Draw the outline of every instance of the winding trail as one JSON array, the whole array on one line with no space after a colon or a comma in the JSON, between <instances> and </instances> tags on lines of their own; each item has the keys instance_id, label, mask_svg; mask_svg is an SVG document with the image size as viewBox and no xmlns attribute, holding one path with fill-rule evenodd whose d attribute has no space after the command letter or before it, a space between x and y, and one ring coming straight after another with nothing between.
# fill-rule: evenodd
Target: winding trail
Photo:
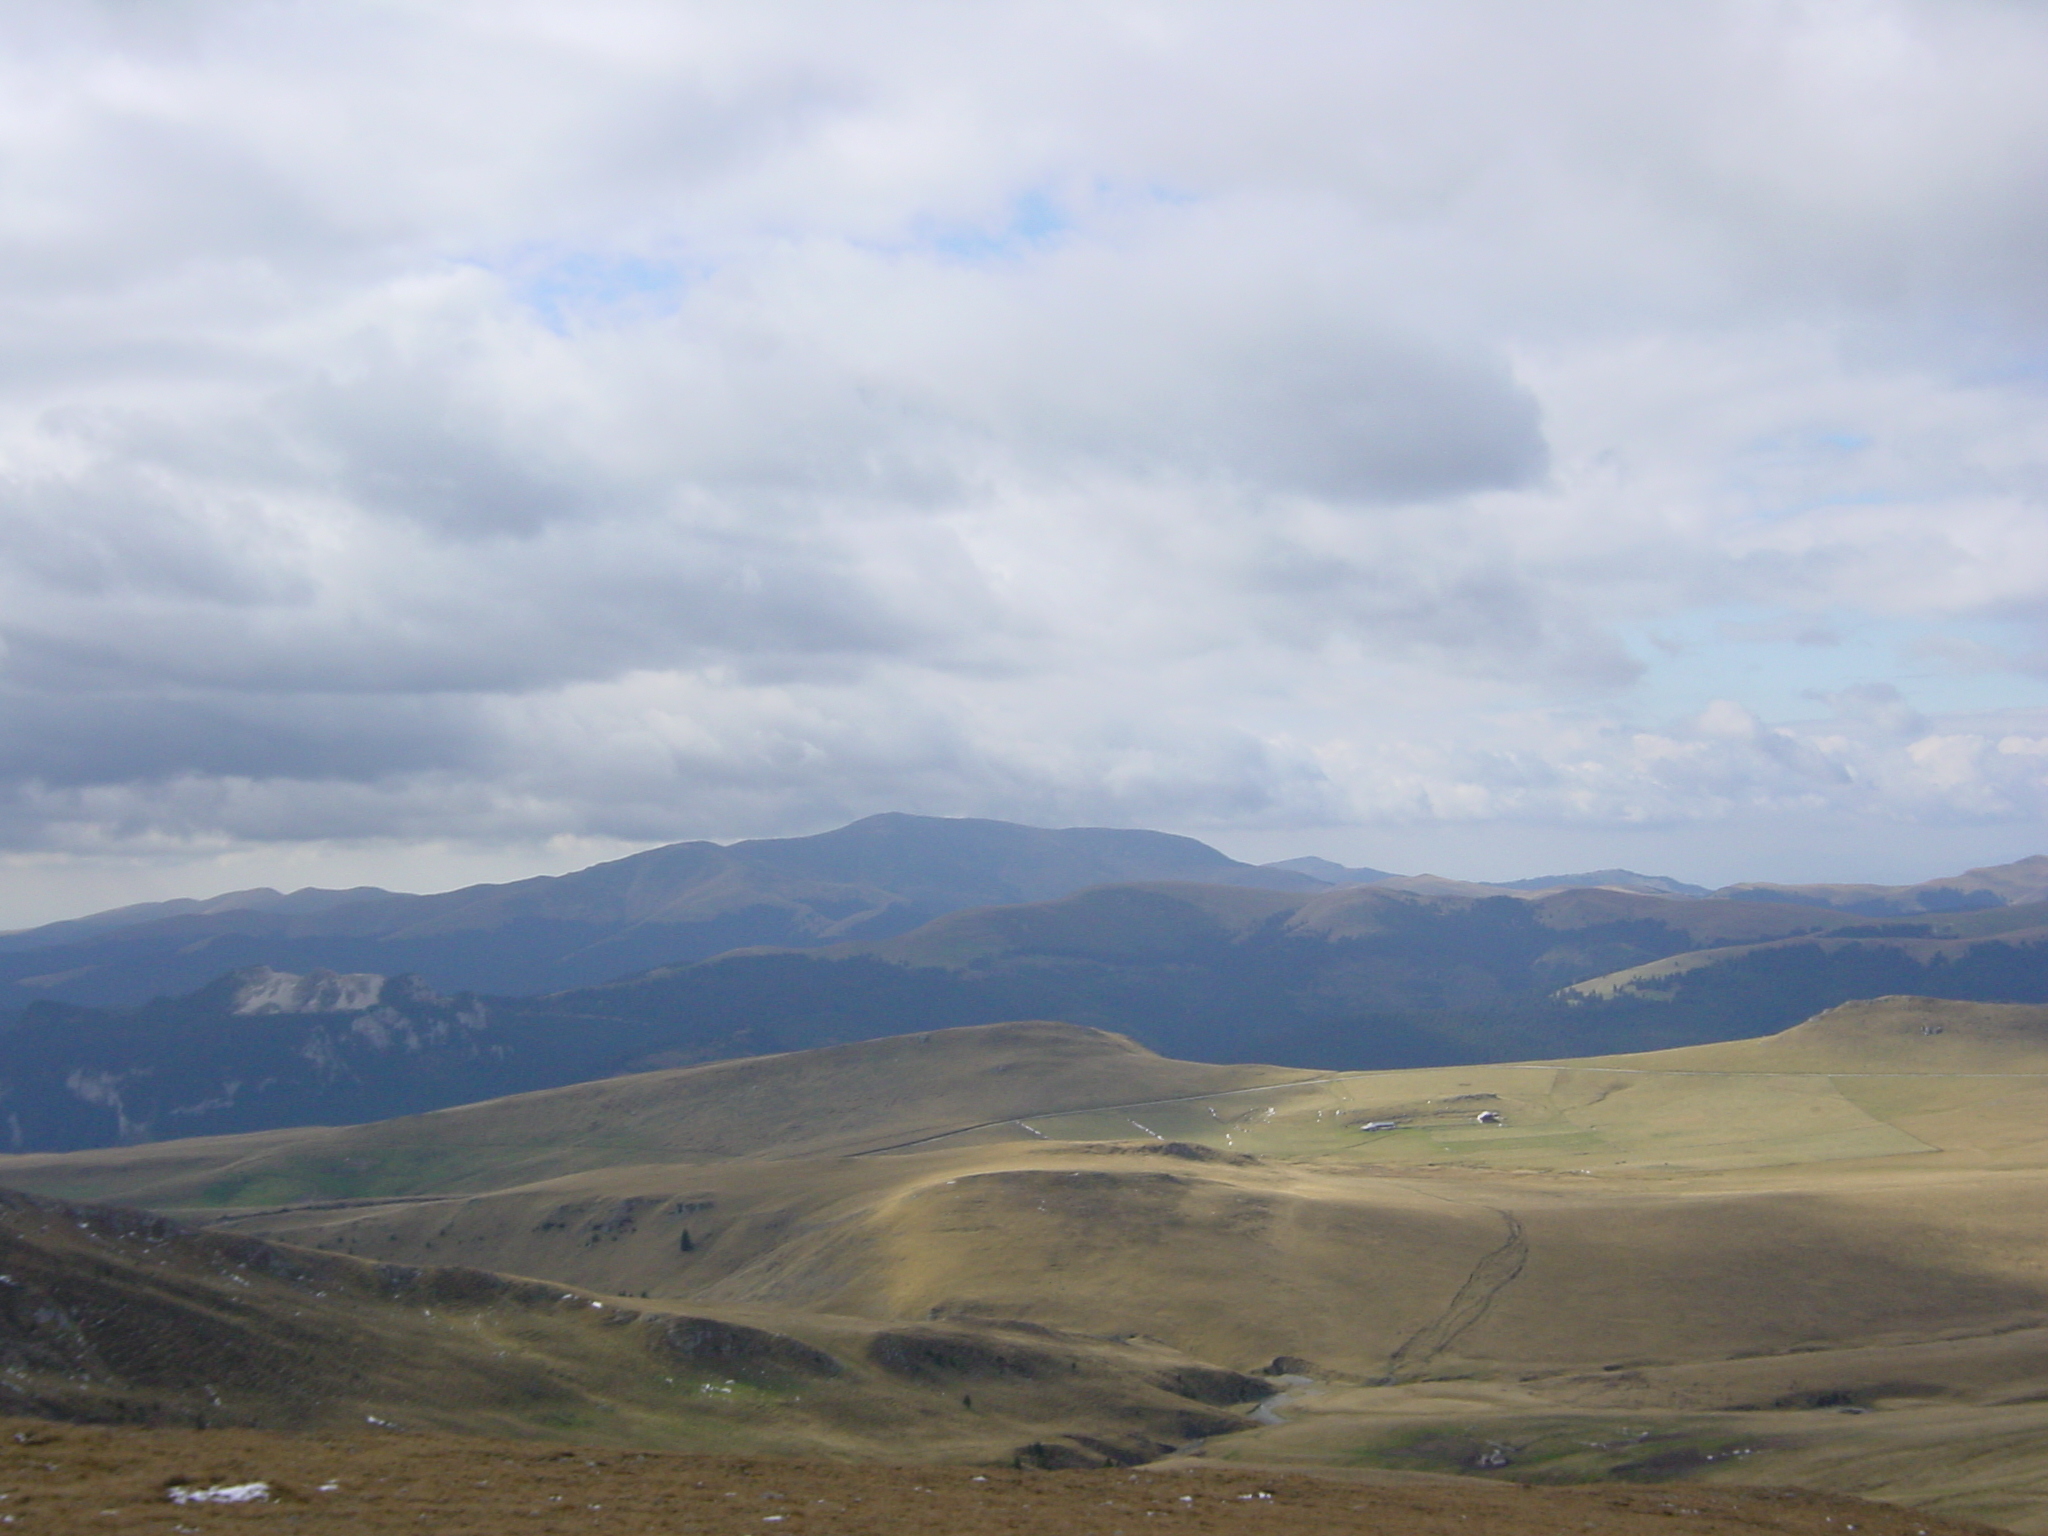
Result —
<instances>
[{"instance_id":1,"label":"winding trail","mask_svg":"<svg viewBox=\"0 0 2048 1536\"><path fill-rule=\"evenodd\" d=\"M1481 1258L1441 1313L1398 1347L1389 1358L1380 1385L1393 1385L1415 1378L1429 1362L1486 1315L1498 1294L1520 1275L1528 1259L1528 1245L1521 1222L1511 1211L1494 1208L1507 1226L1507 1237L1501 1246Z\"/></svg>"}]
</instances>

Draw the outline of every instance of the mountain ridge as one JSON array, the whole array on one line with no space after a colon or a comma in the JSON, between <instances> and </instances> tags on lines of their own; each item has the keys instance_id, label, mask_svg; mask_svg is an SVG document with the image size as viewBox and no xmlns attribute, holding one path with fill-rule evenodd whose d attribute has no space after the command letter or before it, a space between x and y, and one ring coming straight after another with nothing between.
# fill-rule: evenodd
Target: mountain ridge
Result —
<instances>
[{"instance_id":1,"label":"mountain ridge","mask_svg":"<svg viewBox=\"0 0 2048 1536\"><path fill-rule=\"evenodd\" d=\"M195 986L226 970L262 963L296 971L418 973L440 989L524 993L553 991L750 946L802 947L905 931L942 913L970 906L1034 900L1120 879L1179 878L1214 884L1309 890L1322 884L1302 874L1241 863L1192 838L1136 829L1040 829L993 821L883 813L813 837L667 845L567 874L425 895L350 892L242 893L205 902L148 904L7 935L0 943L0 996L126 1005Z\"/></svg>"},{"instance_id":2,"label":"mountain ridge","mask_svg":"<svg viewBox=\"0 0 2048 1536\"><path fill-rule=\"evenodd\" d=\"M1134 1036L1165 1055L1214 1061L1268 1060L1291 1066L1393 1067L1686 1043L1743 1032L1748 1019L1703 1030L1639 1008L1591 1009L1549 1000L1554 989L1678 953L1830 931L1859 919L1780 903L1694 902L1603 888L1484 898L1356 885L1293 893L1173 881L1097 886L1046 902L966 909L874 943L739 952L535 999L439 991L417 978L249 967L128 1011L37 1002L0 1034L0 1146L54 1148L253 1130L297 1123L367 1121L648 1068L830 1045L921 1030L1046 1017Z\"/></svg>"},{"instance_id":3,"label":"mountain ridge","mask_svg":"<svg viewBox=\"0 0 2048 1536\"><path fill-rule=\"evenodd\" d=\"M1743 884L1711 891L1669 878L1615 868L1494 883L1388 872L1309 857L1256 865L1240 862L1193 838L1138 829L1045 829L983 819L926 817L890 812L809 837L671 844L561 875L419 895L372 888L239 891L210 898L139 904L0 935L0 1007L42 999L125 1007L194 988L229 970L264 964L286 972L417 974L438 990L535 996L740 950L806 948L887 939L954 911L1055 899L1097 885L1166 880L1300 893L1362 888L1434 898L1539 898L1574 889L1622 890L1686 902L1771 903L1874 917L1952 914L2048 898L2048 855L1905 886Z\"/></svg>"}]
</instances>

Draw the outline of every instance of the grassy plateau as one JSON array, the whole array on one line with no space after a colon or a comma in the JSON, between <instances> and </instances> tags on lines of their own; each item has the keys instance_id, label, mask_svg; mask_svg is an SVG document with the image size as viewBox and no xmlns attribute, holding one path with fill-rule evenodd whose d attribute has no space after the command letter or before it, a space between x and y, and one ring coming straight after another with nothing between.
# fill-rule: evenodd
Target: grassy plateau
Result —
<instances>
[{"instance_id":1,"label":"grassy plateau","mask_svg":"<svg viewBox=\"0 0 2048 1536\"><path fill-rule=\"evenodd\" d=\"M1629 1056L1357 1074L1172 1062L1103 1032L1044 1022L986 1026L617 1078L386 1122L0 1159L0 1183L51 1199L149 1207L199 1228L164 1245L250 1242L332 1282L251 1275L265 1328L312 1308L306 1286L354 1298L325 1348L362 1378L300 1393L294 1422L311 1427L374 1416L456 1431L566 1435L640 1448L839 1456L1069 1465L1144 1457L1152 1468L1319 1469L1359 1477L1599 1486L1800 1484L2038 1532L2048 1519L2048 1008L1893 998L1845 1005L1766 1038ZM217 1411L242 1424L278 1422L260 1370ZM204 1412L107 1366L141 1417ZM525 1277L462 1299L421 1299L449 1273ZM745 1346L668 1345L679 1318L739 1331ZM52 1208L23 1206L14 1242L54 1253ZM57 1366L15 1366L16 1392L59 1393ZM545 1404L503 1374L535 1363L559 1390ZM194 1305L220 1313L229 1290L217 1263Z\"/></svg>"}]
</instances>

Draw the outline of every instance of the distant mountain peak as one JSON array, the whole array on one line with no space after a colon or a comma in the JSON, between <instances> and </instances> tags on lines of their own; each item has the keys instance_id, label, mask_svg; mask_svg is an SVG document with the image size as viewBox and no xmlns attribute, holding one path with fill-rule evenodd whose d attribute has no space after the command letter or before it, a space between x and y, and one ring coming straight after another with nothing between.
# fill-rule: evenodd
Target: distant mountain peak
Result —
<instances>
[{"instance_id":1,"label":"distant mountain peak","mask_svg":"<svg viewBox=\"0 0 2048 1536\"><path fill-rule=\"evenodd\" d=\"M1874 916L1964 912L2048 900L2048 855L2033 855L2005 864L1973 868L1959 875L1932 879L1910 885L1741 883L1712 893L1722 899L1791 902Z\"/></svg>"},{"instance_id":2,"label":"distant mountain peak","mask_svg":"<svg viewBox=\"0 0 2048 1536\"><path fill-rule=\"evenodd\" d=\"M1703 897L1710 894L1708 888L1686 883L1667 876L1643 874L1625 869L1612 868L1573 874L1550 875L1514 881L1493 882L1505 890L1536 890L1582 888L1614 888L1652 894L1693 897Z\"/></svg>"},{"instance_id":3,"label":"distant mountain peak","mask_svg":"<svg viewBox=\"0 0 2048 1536\"><path fill-rule=\"evenodd\" d=\"M437 989L529 993L585 985L746 947L806 947L887 937L964 908L1049 900L1099 885L1162 880L1312 893L1326 884L1301 872L1245 864L1192 837L1144 829L1034 827L992 820L886 812L817 835L716 844L704 840L667 845L564 874L419 896L375 892L245 892L226 898L130 908L0 938L0 1004L43 998L93 1005L125 1005L188 989L228 970L262 964L282 973L418 974ZM297 997L277 982L266 999Z\"/></svg>"},{"instance_id":4,"label":"distant mountain peak","mask_svg":"<svg viewBox=\"0 0 2048 1536\"><path fill-rule=\"evenodd\" d=\"M259 912L298 915L322 913L349 904L387 898L399 894L375 887L336 889L305 887L287 893L268 887L256 887L203 898L182 898L129 905L30 928L0 932L0 941L15 939L52 944L106 931L174 917Z\"/></svg>"},{"instance_id":5,"label":"distant mountain peak","mask_svg":"<svg viewBox=\"0 0 2048 1536\"><path fill-rule=\"evenodd\" d=\"M1314 855L1264 864L1262 868L1302 874L1335 886L1368 885L1395 878L1392 873L1367 867L1348 867Z\"/></svg>"}]
</instances>

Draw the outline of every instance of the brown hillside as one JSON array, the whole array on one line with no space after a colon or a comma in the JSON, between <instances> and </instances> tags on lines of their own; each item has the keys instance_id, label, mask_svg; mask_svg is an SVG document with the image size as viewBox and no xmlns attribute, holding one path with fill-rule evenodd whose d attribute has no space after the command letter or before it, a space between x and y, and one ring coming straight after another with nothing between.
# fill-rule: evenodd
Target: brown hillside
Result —
<instances>
[{"instance_id":1,"label":"brown hillside","mask_svg":"<svg viewBox=\"0 0 2048 1536\"><path fill-rule=\"evenodd\" d=\"M252 1432L130 1431L0 1421L0 1480L23 1528L70 1531L261 1530L366 1533L431 1530L451 1536L499 1536L504 1531L652 1533L785 1530L846 1536L1111 1536L1143 1527L1203 1536L1323 1536L1330 1532L1400 1532L1404 1536L1466 1536L1477 1529L1511 1530L1519 1536L1668 1536L1675 1522L1702 1536L1980 1536L1988 1528L1836 1496L1799 1492L1681 1488L1512 1489L1464 1480L1369 1475L1342 1480L1256 1470L1038 1472L996 1467L893 1467L565 1448L426 1435L284 1436ZM246 1487L262 1483L264 1498L232 1506L174 1504L170 1492Z\"/></svg>"},{"instance_id":2,"label":"brown hillside","mask_svg":"<svg viewBox=\"0 0 2048 1536\"><path fill-rule=\"evenodd\" d=\"M579 1436L656 1447L1083 1464L1153 1458L1177 1446L1245 1428L1242 1407L1271 1393L1262 1381L1211 1367L1151 1341L1124 1342L966 1320L885 1325L833 1318L790 1319L802 1338L726 1309L642 1307L576 1289L457 1267L375 1263L217 1232L194 1231L135 1210L70 1206L0 1191L0 1411L70 1420L244 1427L450 1429L545 1437Z\"/></svg>"},{"instance_id":3,"label":"brown hillside","mask_svg":"<svg viewBox=\"0 0 2048 1536\"><path fill-rule=\"evenodd\" d=\"M1165 1063L1111 1037L1049 1025L1007 1027L601 1083L347 1132L13 1161L0 1177L160 1191L236 1229L360 1259L523 1273L651 1313L697 1314L775 1332L841 1359L862 1391L929 1391L928 1445L975 1445L983 1391L871 1377L873 1338L915 1327L1019 1338L1033 1330L1231 1373L1277 1370L1277 1394L1242 1432L1210 1440L1204 1456L1551 1480L1684 1476L1708 1482L1798 1480L2048 1531L2048 1072L2048 1010L1882 999L1826 1014L1767 1040L1625 1057L1322 1076ZM1132 1392L1122 1356L1103 1356L1095 1395L1005 1405L1006 1430L1181 1410ZM857 1448L858 1426L804 1416L769 1413L794 1439Z\"/></svg>"},{"instance_id":4,"label":"brown hillside","mask_svg":"<svg viewBox=\"0 0 2048 1536\"><path fill-rule=\"evenodd\" d=\"M759 1157L777 1159L870 1150L1042 1112L1146 1099L1225 1093L1313 1078L1313 1072L1258 1066L1217 1066L1164 1059L1118 1034L1064 1024L1024 1022L946 1030L627 1076L472 1104L367 1126L259 1133L82 1153L0 1157L0 1181L70 1198L111 1199L160 1207L481 1190L598 1167Z\"/></svg>"}]
</instances>

